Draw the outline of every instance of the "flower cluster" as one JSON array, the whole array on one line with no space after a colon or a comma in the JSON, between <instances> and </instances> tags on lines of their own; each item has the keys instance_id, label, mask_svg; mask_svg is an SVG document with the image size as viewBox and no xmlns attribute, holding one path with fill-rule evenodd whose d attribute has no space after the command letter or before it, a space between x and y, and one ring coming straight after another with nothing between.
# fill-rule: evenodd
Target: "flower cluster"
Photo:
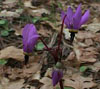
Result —
<instances>
[{"instance_id":1,"label":"flower cluster","mask_svg":"<svg viewBox=\"0 0 100 89\"><path fill-rule=\"evenodd\" d=\"M89 10L86 11L82 17L81 3L76 10L76 12L73 12L72 8L70 7L68 7L67 12L61 11L61 15L62 23L61 31L59 35L59 39L57 48L53 50L53 48L51 48L52 50L51 52L50 49L39 35L37 32L36 27L35 28L34 24L29 24L25 25L25 28L24 26L22 34L23 38L23 49L25 56L25 62L26 60L25 64L27 64L29 57L30 54L32 53L35 46L37 42L38 38L40 38L40 39L43 43L44 44L46 49L51 53L55 60L55 66L56 66L52 73L52 78L53 86L55 86L59 81L61 88L62 89L64 89L62 83L61 83L63 75L61 60L62 54L62 49L60 47L61 42L62 38L62 34L64 25L65 24L71 34L71 42L73 42L75 35L75 34L79 29L81 26L82 25L86 23L88 19L90 14ZM59 58L59 54L61 55L60 60ZM55 52L52 52L53 51Z\"/></svg>"}]
</instances>

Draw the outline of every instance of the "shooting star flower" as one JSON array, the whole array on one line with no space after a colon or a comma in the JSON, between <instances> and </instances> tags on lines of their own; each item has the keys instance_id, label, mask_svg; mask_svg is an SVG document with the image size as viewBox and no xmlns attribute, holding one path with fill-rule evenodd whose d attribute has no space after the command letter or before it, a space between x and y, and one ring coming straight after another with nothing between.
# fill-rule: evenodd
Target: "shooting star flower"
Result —
<instances>
[{"instance_id":1,"label":"shooting star flower","mask_svg":"<svg viewBox=\"0 0 100 89\"><path fill-rule=\"evenodd\" d=\"M69 8L68 6L67 12L62 11L61 14L61 18L63 21L64 16L67 15L65 20L64 23L67 27L69 29L74 30L74 31L79 29L81 26L82 25L86 23L90 15L90 11L88 10L85 12L83 16L82 16L81 3L77 8L75 14L70 6Z\"/></svg>"},{"instance_id":2,"label":"shooting star flower","mask_svg":"<svg viewBox=\"0 0 100 89\"><path fill-rule=\"evenodd\" d=\"M26 53L32 53L34 47L39 37L38 33L37 32L36 27L32 24L28 24L24 26L26 27L23 28L22 37L23 35L23 51Z\"/></svg>"}]
</instances>

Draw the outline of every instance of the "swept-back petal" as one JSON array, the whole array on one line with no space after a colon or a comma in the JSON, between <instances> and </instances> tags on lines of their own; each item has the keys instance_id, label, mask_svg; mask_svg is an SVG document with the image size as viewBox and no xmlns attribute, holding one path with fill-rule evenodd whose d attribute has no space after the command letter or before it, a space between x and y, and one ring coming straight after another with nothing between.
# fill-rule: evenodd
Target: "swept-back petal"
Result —
<instances>
[{"instance_id":1,"label":"swept-back petal","mask_svg":"<svg viewBox=\"0 0 100 89\"><path fill-rule=\"evenodd\" d=\"M58 72L57 71L53 71L52 76L53 86L55 86L58 82Z\"/></svg>"},{"instance_id":2,"label":"swept-back petal","mask_svg":"<svg viewBox=\"0 0 100 89\"><path fill-rule=\"evenodd\" d=\"M27 43L27 45L26 49L27 47L26 52L31 53L33 50L35 46L35 45L37 42L39 35L34 35L33 37L29 39Z\"/></svg>"},{"instance_id":3,"label":"swept-back petal","mask_svg":"<svg viewBox=\"0 0 100 89\"><path fill-rule=\"evenodd\" d=\"M68 17L66 16L64 23L68 28L69 26L69 22L70 24ZM61 11L61 20L63 21L65 15L67 15L67 12Z\"/></svg>"},{"instance_id":4,"label":"swept-back petal","mask_svg":"<svg viewBox=\"0 0 100 89\"><path fill-rule=\"evenodd\" d=\"M54 70L52 74L52 76L53 86L54 86L61 80L63 76L63 72L59 70Z\"/></svg>"},{"instance_id":5,"label":"swept-back petal","mask_svg":"<svg viewBox=\"0 0 100 89\"><path fill-rule=\"evenodd\" d=\"M61 11L61 19L62 21L65 15L65 12L63 11Z\"/></svg>"},{"instance_id":6,"label":"swept-back petal","mask_svg":"<svg viewBox=\"0 0 100 89\"><path fill-rule=\"evenodd\" d=\"M86 23L90 15L90 11L88 10L87 10L84 15L83 15L81 20L80 25L82 25Z\"/></svg>"},{"instance_id":7,"label":"swept-back petal","mask_svg":"<svg viewBox=\"0 0 100 89\"><path fill-rule=\"evenodd\" d=\"M81 20L82 14L81 8L81 4L80 4L77 9L73 17L73 28L75 29L79 29L79 25Z\"/></svg>"},{"instance_id":8,"label":"swept-back petal","mask_svg":"<svg viewBox=\"0 0 100 89\"><path fill-rule=\"evenodd\" d=\"M29 24L25 25L25 26L22 30L23 42L24 45L27 40L28 40L29 30L30 24Z\"/></svg>"},{"instance_id":9,"label":"swept-back petal","mask_svg":"<svg viewBox=\"0 0 100 89\"><path fill-rule=\"evenodd\" d=\"M70 23L72 22L73 15L74 15L73 11L71 7L68 7L67 12L67 17Z\"/></svg>"},{"instance_id":10,"label":"swept-back petal","mask_svg":"<svg viewBox=\"0 0 100 89\"><path fill-rule=\"evenodd\" d=\"M34 25L32 24L27 24L23 29L22 36L23 34L23 48L24 52L30 53L30 51L31 53L36 43L39 36Z\"/></svg>"}]
</instances>

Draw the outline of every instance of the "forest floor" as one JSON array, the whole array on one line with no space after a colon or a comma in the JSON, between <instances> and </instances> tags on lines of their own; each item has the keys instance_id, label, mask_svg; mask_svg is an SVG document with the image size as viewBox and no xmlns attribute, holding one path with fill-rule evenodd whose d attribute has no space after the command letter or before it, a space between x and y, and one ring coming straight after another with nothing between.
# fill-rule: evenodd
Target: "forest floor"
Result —
<instances>
[{"instance_id":1,"label":"forest floor","mask_svg":"<svg viewBox=\"0 0 100 89\"><path fill-rule=\"evenodd\" d=\"M75 9L81 2L82 6L82 8L83 14L88 8L90 11L90 17L87 23L81 27L78 33L76 34L75 39L72 46L69 43L69 38L70 32L69 34L68 29L64 28L63 34L62 49L63 49L62 56L62 62L64 65L64 74L63 81L65 89L100 89L100 1L98 0L91 1L87 0L88 1L82 0L50 0L0 0L0 89L60 89L58 85L54 87L53 88L51 76L54 64L52 56L46 51L41 51L44 47L44 46L39 40L35 48L33 54L30 58L29 62L27 65L23 65L24 57L22 46L22 29L26 24L31 23L35 24L36 27L39 34L42 36L49 47L56 47L57 43L57 35L61 28L61 22L60 11L59 7L66 11L69 5L70 6L75 10Z\"/></svg>"}]
</instances>

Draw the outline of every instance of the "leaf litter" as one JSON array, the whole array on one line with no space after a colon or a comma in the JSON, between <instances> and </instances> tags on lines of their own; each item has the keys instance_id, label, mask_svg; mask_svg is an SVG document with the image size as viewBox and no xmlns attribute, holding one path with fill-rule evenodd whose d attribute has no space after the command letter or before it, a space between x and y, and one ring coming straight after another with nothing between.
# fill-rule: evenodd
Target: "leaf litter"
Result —
<instances>
[{"instance_id":1,"label":"leaf litter","mask_svg":"<svg viewBox=\"0 0 100 89\"><path fill-rule=\"evenodd\" d=\"M8 20L13 20L14 24L14 26L12 22L11 24L16 32L17 33L11 34L7 37L2 37L2 42L0 38L0 60L3 59L8 61L5 65L0 65L0 80L1 86L0 84L0 89L16 89L15 86L17 86L17 89L23 89L21 88L28 89L26 88L34 89L38 89L36 88L43 89L47 89L49 86L49 89L53 89L51 77L51 73L52 69L48 68L52 66L54 65L49 64L49 67L47 65L45 68L46 63L51 61L47 59L52 60L48 54L47 52L43 53L39 52L36 49L33 54L35 55L31 57L29 64L26 66L23 65L24 56L23 55L21 41L22 37L20 37L21 33L21 30L24 24L27 24L24 22L22 23L21 21L17 22L16 19L20 19L18 18L24 13L30 17L35 18L33 17L38 16L42 17L42 15L50 14L51 12L46 8L42 5L40 5L40 7L32 5L31 0L23 0L23 4L18 2L17 0L6 0L2 2L3 7L0 10L0 17L6 18ZM65 63L65 67L64 80L64 85L67 87L71 87L75 89L87 89L85 88L91 89L95 89L95 87L98 89L100 88L99 84L100 82L100 59L99 61L100 55L99 56L100 50L100 41L99 37L100 35L99 30L100 21L94 23L91 19L90 21L92 22L87 25L83 27L78 33L75 39L73 46L67 46L70 45L67 41L63 40L67 45L61 44L64 45L64 50L67 50L67 54L63 50L63 54L65 54L63 62ZM59 19L58 19L57 28L52 22L48 21L44 21L40 22L41 26L40 29L37 24L37 26L39 30L38 31L43 37L48 39L52 39L52 41L50 42L46 40L46 41L51 44L48 45L53 46L57 43L57 39L54 38L56 37L51 34L56 33L56 31L59 31L60 27ZM81 65L84 66L88 66L92 69L93 73L90 73L89 77L84 77L80 72L79 68L80 70ZM97 13L100 9L94 10L95 8L100 6L98 4L94 4L88 3L87 5L85 4L84 6L91 6L92 15L91 18L95 17L96 15L97 19L100 15L94 13ZM64 0L60 2L63 3L63 6L66 6L67 2L71 3L72 7L81 1L77 0L76 2L68 1L69 2ZM45 71L44 73L44 77L41 77L41 71L43 65L43 70ZM82 0L82 3L87 3L87 2ZM19 8L22 8L22 10L18 12ZM52 4L51 0L48 4ZM18 4L18 9L14 6L17 6ZM69 34L70 33L66 33L66 35ZM4 45L1 45L1 41L2 43ZM21 27L17 27L20 26L21 24ZM27 11L27 13L24 12ZM18 40L18 42L15 41ZM22 7L24 6L25 8ZM45 24L46 26L43 25ZM66 39L67 40L68 36Z\"/></svg>"}]
</instances>

